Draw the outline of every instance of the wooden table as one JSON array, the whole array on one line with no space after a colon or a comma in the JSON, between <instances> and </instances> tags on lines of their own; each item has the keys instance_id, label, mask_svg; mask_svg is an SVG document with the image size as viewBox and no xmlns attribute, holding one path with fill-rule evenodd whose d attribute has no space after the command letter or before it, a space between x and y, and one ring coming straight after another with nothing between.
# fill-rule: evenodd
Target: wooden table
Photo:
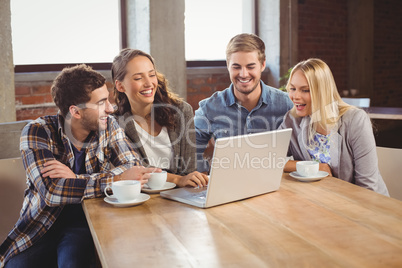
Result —
<instances>
[{"instance_id":1,"label":"wooden table","mask_svg":"<svg viewBox=\"0 0 402 268\"><path fill-rule=\"evenodd\" d=\"M318 182L305 183L297 181L284 173L280 189L275 192L236 202L207 209L202 209L161 198L158 193L145 203L139 206L127 208L116 208L104 202L102 198L85 200L83 205L91 230L102 267L304 267L402 267L402 202L373 192L329 176Z\"/></svg>"}]
</instances>

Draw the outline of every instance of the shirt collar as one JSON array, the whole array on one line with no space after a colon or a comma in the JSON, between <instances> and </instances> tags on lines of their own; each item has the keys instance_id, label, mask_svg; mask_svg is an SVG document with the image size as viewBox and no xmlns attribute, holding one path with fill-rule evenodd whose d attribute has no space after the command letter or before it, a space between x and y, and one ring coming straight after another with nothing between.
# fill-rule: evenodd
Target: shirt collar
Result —
<instances>
[{"instance_id":1,"label":"shirt collar","mask_svg":"<svg viewBox=\"0 0 402 268\"><path fill-rule=\"evenodd\" d=\"M60 137L62 137L64 139L64 143L68 142L69 144L70 140L65 132L64 127L65 120L64 118L59 111L57 115L58 125L58 130ZM99 133L92 130L86 139L85 142L90 142L92 141L95 136L95 138L99 137Z\"/></svg>"},{"instance_id":2,"label":"shirt collar","mask_svg":"<svg viewBox=\"0 0 402 268\"><path fill-rule=\"evenodd\" d=\"M262 100L262 103L267 104L269 104L270 99L269 90L265 87L268 87L261 81L260 80L261 89L261 93L260 100L259 104Z\"/></svg>"},{"instance_id":3,"label":"shirt collar","mask_svg":"<svg viewBox=\"0 0 402 268\"><path fill-rule=\"evenodd\" d=\"M231 106L235 104L236 104L236 98L235 98L233 90L234 90L233 83L232 83L229 88L230 89L226 90L226 96L225 98L226 106Z\"/></svg>"},{"instance_id":4,"label":"shirt collar","mask_svg":"<svg viewBox=\"0 0 402 268\"><path fill-rule=\"evenodd\" d=\"M64 136L65 135L64 132L64 121L65 123L64 117L61 115L60 110L57 114L58 126L58 131L60 136Z\"/></svg>"}]
</instances>

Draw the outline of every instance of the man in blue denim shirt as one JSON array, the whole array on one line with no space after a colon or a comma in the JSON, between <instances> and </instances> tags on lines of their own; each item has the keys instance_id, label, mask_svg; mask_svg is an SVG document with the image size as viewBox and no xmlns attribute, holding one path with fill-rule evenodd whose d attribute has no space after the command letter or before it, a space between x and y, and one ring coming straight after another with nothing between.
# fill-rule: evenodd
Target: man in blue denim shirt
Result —
<instances>
[{"instance_id":1,"label":"man in blue denim shirt","mask_svg":"<svg viewBox=\"0 0 402 268\"><path fill-rule=\"evenodd\" d=\"M261 74L264 70L266 65L265 60L265 46L263 41L257 36L253 34L239 34L232 38L229 43L226 50L226 59L231 81L230 87L222 91L214 93L211 97L201 101L195 113L195 121L197 148L197 169L201 172L208 172L209 168L208 162L203 157L204 152L210 139L253 133L277 129L281 123L286 112L294 106L286 93L266 85L261 81Z\"/></svg>"}]
</instances>

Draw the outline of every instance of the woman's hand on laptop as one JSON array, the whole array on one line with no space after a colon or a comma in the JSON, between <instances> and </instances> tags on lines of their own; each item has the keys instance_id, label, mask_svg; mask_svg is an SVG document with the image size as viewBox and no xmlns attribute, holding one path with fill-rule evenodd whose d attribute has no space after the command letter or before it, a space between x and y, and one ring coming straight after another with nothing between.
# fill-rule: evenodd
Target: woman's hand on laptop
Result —
<instances>
[{"instance_id":1,"label":"woman's hand on laptop","mask_svg":"<svg viewBox=\"0 0 402 268\"><path fill-rule=\"evenodd\" d=\"M209 177L205 174L196 171L193 172L184 176L176 176L173 180L172 178L172 182L176 183L177 186L182 187L188 186L197 188L198 187L204 187L208 185ZM169 182L169 178L168 176L168 180Z\"/></svg>"}]
</instances>

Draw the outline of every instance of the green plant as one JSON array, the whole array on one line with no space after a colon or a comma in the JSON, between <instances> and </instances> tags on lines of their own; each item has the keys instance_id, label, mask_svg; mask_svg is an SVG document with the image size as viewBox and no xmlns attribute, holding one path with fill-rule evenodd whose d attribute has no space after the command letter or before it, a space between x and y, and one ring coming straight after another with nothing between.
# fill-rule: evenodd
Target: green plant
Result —
<instances>
[{"instance_id":1,"label":"green plant","mask_svg":"<svg viewBox=\"0 0 402 268\"><path fill-rule=\"evenodd\" d=\"M286 85L289 78L290 74L292 70L292 67L288 69L287 73L283 75L283 76L279 78L279 82L284 81L285 81L279 88L279 90L286 92Z\"/></svg>"}]
</instances>

